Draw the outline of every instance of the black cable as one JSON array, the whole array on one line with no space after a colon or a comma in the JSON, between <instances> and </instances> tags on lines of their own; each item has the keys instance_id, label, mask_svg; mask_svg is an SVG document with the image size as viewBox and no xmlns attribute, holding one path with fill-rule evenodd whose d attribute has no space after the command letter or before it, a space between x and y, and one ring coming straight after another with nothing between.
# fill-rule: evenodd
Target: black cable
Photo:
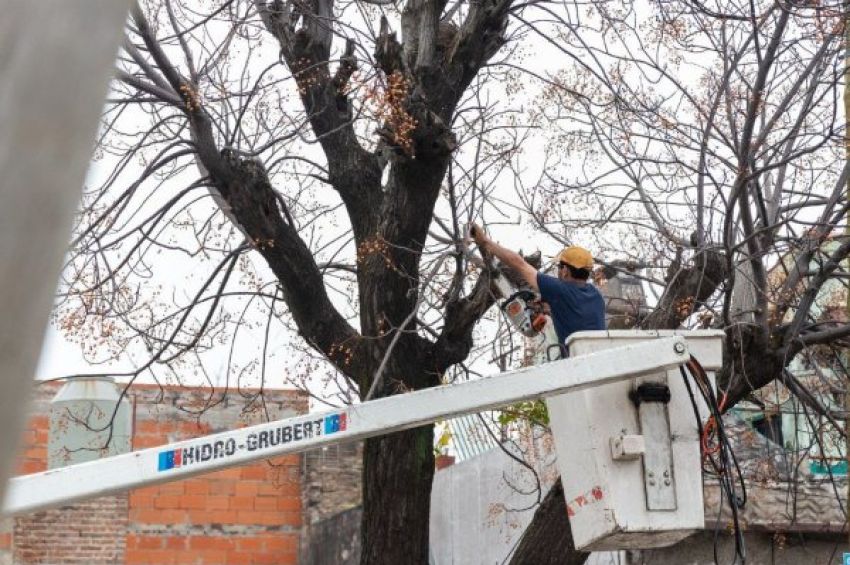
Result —
<instances>
[{"instance_id":1,"label":"black cable","mask_svg":"<svg viewBox=\"0 0 850 565\"><path fill-rule=\"evenodd\" d=\"M733 562L744 564L746 560L745 542L739 519L738 511L744 507L747 501L746 487L741 469L723 425L721 410L706 372L695 358L691 357L687 369L696 384L713 420L714 429L706 431L702 424L695 398L684 368L680 368L697 421L700 438L700 446L704 472L711 472L704 465L707 458L717 476L722 498L729 500L735 538L735 556ZM719 518L715 526L714 547L714 561L718 563ZM709 450L709 433L715 436L718 454L716 460ZM737 494L733 471L737 476L740 487L740 498Z\"/></svg>"},{"instance_id":2,"label":"black cable","mask_svg":"<svg viewBox=\"0 0 850 565\"><path fill-rule=\"evenodd\" d=\"M698 440L700 447L700 457L701 467L704 473L708 472L704 465L702 442L704 434L704 429L702 424L702 420L693 390L684 367L680 365L680 372L688 394L696 421L698 433ZM719 562L717 552L719 536L720 522L722 514L722 504L718 509L718 514L715 520L713 540L713 555L715 564ZM698 386L702 395L703 389Z\"/></svg>"}]
</instances>

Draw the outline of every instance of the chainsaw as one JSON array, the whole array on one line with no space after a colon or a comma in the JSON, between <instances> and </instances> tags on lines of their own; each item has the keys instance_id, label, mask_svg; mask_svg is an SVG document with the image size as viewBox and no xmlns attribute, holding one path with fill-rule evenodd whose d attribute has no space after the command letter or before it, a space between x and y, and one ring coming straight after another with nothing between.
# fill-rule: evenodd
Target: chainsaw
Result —
<instances>
[{"instance_id":1,"label":"chainsaw","mask_svg":"<svg viewBox=\"0 0 850 565\"><path fill-rule=\"evenodd\" d=\"M501 304L501 309L505 314L511 324L526 337L533 337L543 330L547 321L539 295L530 290L522 289L509 295Z\"/></svg>"},{"instance_id":2,"label":"chainsaw","mask_svg":"<svg viewBox=\"0 0 850 565\"><path fill-rule=\"evenodd\" d=\"M527 337L533 337L539 334L545 328L547 321L544 305L539 294L519 282L515 274L513 276L498 266L495 258L486 256L482 253L484 260L489 262L489 268L494 275L493 283L503 301L500 307L511 325L515 327L521 334ZM470 237L474 236L470 231Z\"/></svg>"}]
</instances>

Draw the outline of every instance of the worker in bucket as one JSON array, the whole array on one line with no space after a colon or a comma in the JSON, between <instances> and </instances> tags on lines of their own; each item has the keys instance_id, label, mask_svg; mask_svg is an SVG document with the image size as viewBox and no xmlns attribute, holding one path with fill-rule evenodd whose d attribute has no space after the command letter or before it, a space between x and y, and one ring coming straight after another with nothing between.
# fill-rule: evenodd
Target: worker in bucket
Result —
<instances>
[{"instance_id":1,"label":"worker in bucket","mask_svg":"<svg viewBox=\"0 0 850 565\"><path fill-rule=\"evenodd\" d=\"M548 305L562 351L566 340L572 333L584 330L605 330L605 302L597 288L588 282L593 265L592 256L588 250L577 246L566 247L557 255L557 278L538 271L519 254L503 247L489 238L482 228L476 224L472 224L470 234L480 249L494 256L521 276L541 297Z\"/></svg>"}]
</instances>

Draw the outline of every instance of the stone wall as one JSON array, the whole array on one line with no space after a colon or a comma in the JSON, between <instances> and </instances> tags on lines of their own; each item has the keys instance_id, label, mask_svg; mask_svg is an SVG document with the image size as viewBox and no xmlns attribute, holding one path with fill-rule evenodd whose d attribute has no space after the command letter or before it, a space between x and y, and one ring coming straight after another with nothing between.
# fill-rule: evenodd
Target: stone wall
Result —
<instances>
[{"instance_id":1,"label":"stone wall","mask_svg":"<svg viewBox=\"0 0 850 565\"><path fill-rule=\"evenodd\" d=\"M303 502L305 526L302 530L300 565L315 565L357 563L360 552L360 521L362 498L362 462L363 442L358 442L330 446L306 452L302 455L303 475Z\"/></svg>"},{"instance_id":2,"label":"stone wall","mask_svg":"<svg viewBox=\"0 0 850 565\"><path fill-rule=\"evenodd\" d=\"M360 505L362 501L362 456L363 446L362 442L356 442L329 446L303 453L302 457L304 484L304 505L305 521L308 525L313 524Z\"/></svg>"}]
</instances>

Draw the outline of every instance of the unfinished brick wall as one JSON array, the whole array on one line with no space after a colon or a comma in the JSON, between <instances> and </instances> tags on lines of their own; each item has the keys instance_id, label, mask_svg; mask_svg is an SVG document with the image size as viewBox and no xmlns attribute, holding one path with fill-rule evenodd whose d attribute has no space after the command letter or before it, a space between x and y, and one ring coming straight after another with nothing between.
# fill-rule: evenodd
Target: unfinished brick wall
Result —
<instances>
[{"instance_id":1,"label":"unfinished brick wall","mask_svg":"<svg viewBox=\"0 0 850 565\"><path fill-rule=\"evenodd\" d=\"M124 554L125 536L127 525L127 495L119 495L100 498L57 509L37 513L31 516L16 519L12 535L14 563L27 564L31 563L78 564L119 563Z\"/></svg>"},{"instance_id":2,"label":"unfinished brick wall","mask_svg":"<svg viewBox=\"0 0 850 565\"><path fill-rule=\"evenodd\" d=\"M0 524L0 564L70 563L184 564L296 564L299 534L302 522L301 459L297 455L221 471L187 480L135 490L129 493L17 518L12 526L8 520ZM133 449L139 449L255 423L261 420L260 410L244 410L253 403L232 392L224 401L209 392L141 385L132 387L130 395L135 407ZM40 387L19 466L20 473L45 470L47 459L47 411L58 386ZM266 391L264 407L272 419L307 412L307 397L291 391ZM211 399L218 402L207 410Z\"/></svg>"},{"instance_id":3,"label":"unfinished brick wall","mask_svg":"<svg viewBox=\"0 0 850 565\"><path fill-rule=\"evenodd\" d=\"M33 411L34 415L29 419L21 441L22 448L18 458L16 474L27 474L47 470L47 446L48 430L47 403L59 388L54 385L48 385L44 387L36 389L36 401ZM13 558L14 554L13 534L17 521L12 519L0 520L0 565L10 565L21 562Z\"/></svg>"},{"instance_id":4,"label":"unfinished brick wall","mask_svg":"<svg viewBox=\"0 0 850 565\"><path fill-rule=\"evenodd\" d=\"M0 565L12 565L12 530L14 522L9 519L0 520Z\"/></svg>"}]
</instances>

